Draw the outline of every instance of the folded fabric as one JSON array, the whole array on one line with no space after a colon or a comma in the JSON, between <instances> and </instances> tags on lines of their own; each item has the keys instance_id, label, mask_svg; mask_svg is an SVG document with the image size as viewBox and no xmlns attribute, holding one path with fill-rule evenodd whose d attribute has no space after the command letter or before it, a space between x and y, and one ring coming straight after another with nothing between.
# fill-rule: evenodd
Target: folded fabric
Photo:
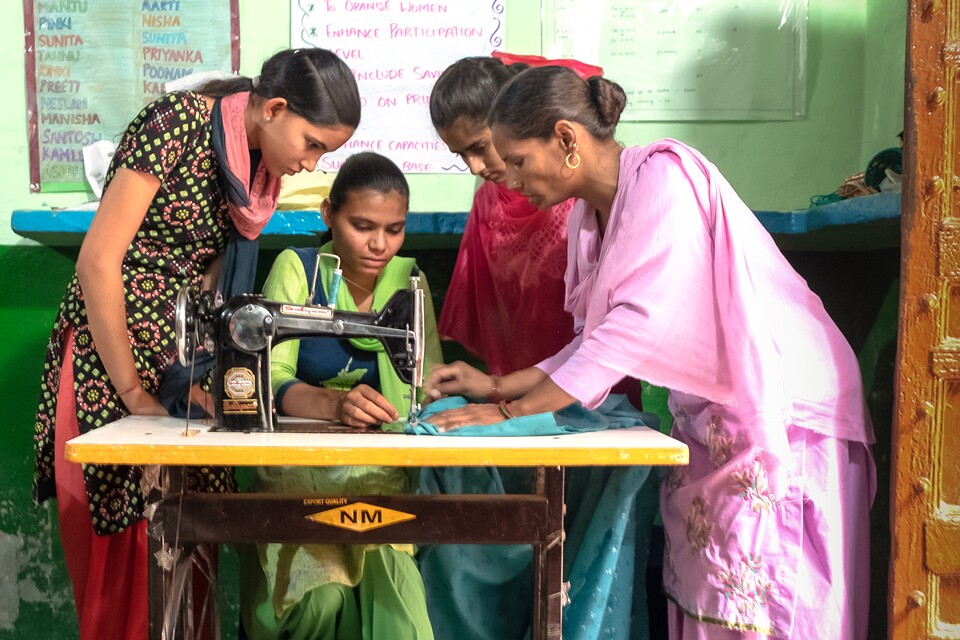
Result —
<instances>
[{"instance_id":1,"label":"folded fabric","mask_svg":"<svg viewBox=\"0 0 960 640\"><path fill-rule=\"evenodd\" d=\"M441 433L430 421L431 417L441 412L466 406L469 401L460 396L453 396L436 401L427 406L416 423L408 422L404 429L407 434L416 435L488 436L541 436L645 426L657 429L659 422L655 414L642 412L633 407L624 395L611 395L595 410L588 410L579 401L555 413L543 413L517 417L490 425L470 425Z\"/></svg>"}]
</instances>

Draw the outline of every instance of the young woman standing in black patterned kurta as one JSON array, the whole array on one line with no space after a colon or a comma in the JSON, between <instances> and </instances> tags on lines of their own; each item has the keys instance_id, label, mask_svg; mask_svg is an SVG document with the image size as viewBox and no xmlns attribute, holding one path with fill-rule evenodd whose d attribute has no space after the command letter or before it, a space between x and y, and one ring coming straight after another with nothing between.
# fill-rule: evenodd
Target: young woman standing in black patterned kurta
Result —
<instances>
[{"instance_id":1,"label":"young woman standing in black patterned kurta","mask_svg":"<svg viewBox=\"0 0 960 640\"><path fill-rule=\"evenodd\" d=\"M143 109L124 132L106 178L105 192L79 253L76 274L67 288L48 347L35 430L35 496L38 501L57 496L62 541L79 614L81 640L147 637L147 550L139 467L72 464L63 459L65 440L130 414L159 415L166 413L155 396L162 376L175 360L174 303L180 288L214 280L220 257L233 233L255 239L275 208L281 175L314 169L321 155L342 146L359 124L360 101L355 81L347 66L330 52L319 49L281 51L266 62L258 78L237 78L209 83L196 92L178 92L161 97ZM200 469L191 481L198 490L221 492L233 489L233 479L223 469Z\"/></svg>"}]
</instances>

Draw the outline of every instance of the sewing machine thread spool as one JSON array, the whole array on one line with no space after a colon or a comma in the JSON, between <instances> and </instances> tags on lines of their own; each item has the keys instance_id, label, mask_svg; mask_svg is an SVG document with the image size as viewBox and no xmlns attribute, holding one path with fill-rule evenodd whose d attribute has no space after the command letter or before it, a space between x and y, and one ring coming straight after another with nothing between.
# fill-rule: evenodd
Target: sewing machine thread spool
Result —
<instances>
[{"instance_id":1,"label":"sewing machine thread spool","mask_svg":"<svg viewBox=\"0 0 960 640\"><path fill-rule=\"evenodd\" d=\"M332 309L335 309L337 296L342 280L342 272L339 268L335 268L332 276L328 304L327 306Z\"/></svg>"},{"instance_id":2,"label":"sewing machine thread spool","mask_svg":"<svg viewBox=\"0 0 960 640\"><path fill-rule=\"evenodd\" d=\"M340 268L340 256L330 253L321 253L318 251L310 290L307 299L303 303L307 305L313 304L315 297L317 280L321 258L329 258L335 260L336 265L333 271L328 299L327 307L331 309L336 309L336 301L342 278L342 271Z\"/></svg>"}]
</instances>

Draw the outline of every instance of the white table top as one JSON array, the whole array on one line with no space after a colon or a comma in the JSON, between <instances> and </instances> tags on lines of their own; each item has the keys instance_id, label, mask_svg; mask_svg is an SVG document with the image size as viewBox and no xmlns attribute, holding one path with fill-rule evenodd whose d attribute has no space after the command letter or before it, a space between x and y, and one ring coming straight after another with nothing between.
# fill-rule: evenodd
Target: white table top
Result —
<instances>
[{"instance_id":1,"label":"white table top","mask_svg":"<svg viewBox=\"0 0 960 640\"><path fill-rule=\"evenodd\" d=\"M688 450L686 445L655 430L647 428L620 429L555 436L514 437L417 436L382 433L315 433L293 432L251 433L210 431L210 422L191 421L186 431L186 420L168 417L129 416L70 440L66 445L65 458L75 462L121 464L134 464L254 466L287 465L312 466L377 465L398 466L578 466L681 465L688 464Z\"/></svg>"}]
</instances>

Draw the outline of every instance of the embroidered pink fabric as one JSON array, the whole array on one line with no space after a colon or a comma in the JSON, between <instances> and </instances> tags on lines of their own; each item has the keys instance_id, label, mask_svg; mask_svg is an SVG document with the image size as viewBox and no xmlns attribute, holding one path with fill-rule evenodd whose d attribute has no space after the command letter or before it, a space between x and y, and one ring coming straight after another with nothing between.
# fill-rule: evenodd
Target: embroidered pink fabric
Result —
<instances>
[{"instance_id":1,"label":"embroidered pink fabric","mask_svg":"<svg viewBox=\"0 0 960 640\"><path fill-rule=\"evenodd\" d=\"M562 352L538 364L556 384L591 408L597 406L622 376L633 376L670 389L670 408L675 417L673 435L690 446L691 465L676 469L662 487L661 507L667 540L664 589L688 616L701 622L787 637L796 623L821 629L808 637L854 637L831 626L852 604L851 594L868 591L868 545L859 543L869 525L866 517L849 517L847 526L823 536L825 547L817 550L824 519L855 514L848 498L856 493L867 508L872 500L873 463L864 444L874 441L854 354L816 296L778 250L771 237L714 166L698 152L676 141L661 140L645 147L625 149L621 154L620 179L605 235L601 238L595 213L580 201L570 214L566 304L581 332ZM799 592L817 593L824 605L821 628L815 620L795 621ZM816 489L850 481L851 492ZM825 446L809 449L813 435Z\"/></svg>"},{"instance_id":2,"label":"embroidered pink fabric","mask_svg":"<svg viewBox=\"0 0 960 640\"><path fill-rule=\"evenodd\" d=\"M242 183L249 198L249 205L245 207L238 206L228 201L229 214L240 234L249 239L255 239L265 227L276 208L280 193L281 181L279 176L271 176L267 171L265 163L261 162L251 184L250 179L250 157L247 136L243 117L251 92L241 92L225 96L220 101L227 161L230 170Z\"/></svg>"},{"instance_id":3,"label":"embroidered pink fabric","mask_svg":"<svg viewBox=\"0 0 960 640\"><path fill-rule=\"evenodd\" d=\"M444 303L438 327L440 334L457 341L474 354L484 359L490 373L505 374L531 366L560 349L573 338L573 324L570 315L563 310L566 251L566 224L572 200L545 211L539 211L520 195L499 184L485 181L476 193L461 244L455 268Z\"/></svg>"},{"instance_id":4,"label":"embroidered pink fabric","mask_svg":"<svg viewBox=\"0 0 960 640\"><path fill-rule=\"evenodd\" d=\"M625 149L621 155L620 182L602 243L596 217L585 202L579 200L570 215L568 250L566 308L583 325L581 335L563 351L539 364L560 387L593 408L605 398L608 388L625 375L722 404L731 404L832 436L862 442L872 442L856 358L817 297L784 258L770 236L713 165L698 152L674 140L661 140L645 147ZM783 437L770 435L781 450L786 446Z\"/></svg>"}]
</instances>

